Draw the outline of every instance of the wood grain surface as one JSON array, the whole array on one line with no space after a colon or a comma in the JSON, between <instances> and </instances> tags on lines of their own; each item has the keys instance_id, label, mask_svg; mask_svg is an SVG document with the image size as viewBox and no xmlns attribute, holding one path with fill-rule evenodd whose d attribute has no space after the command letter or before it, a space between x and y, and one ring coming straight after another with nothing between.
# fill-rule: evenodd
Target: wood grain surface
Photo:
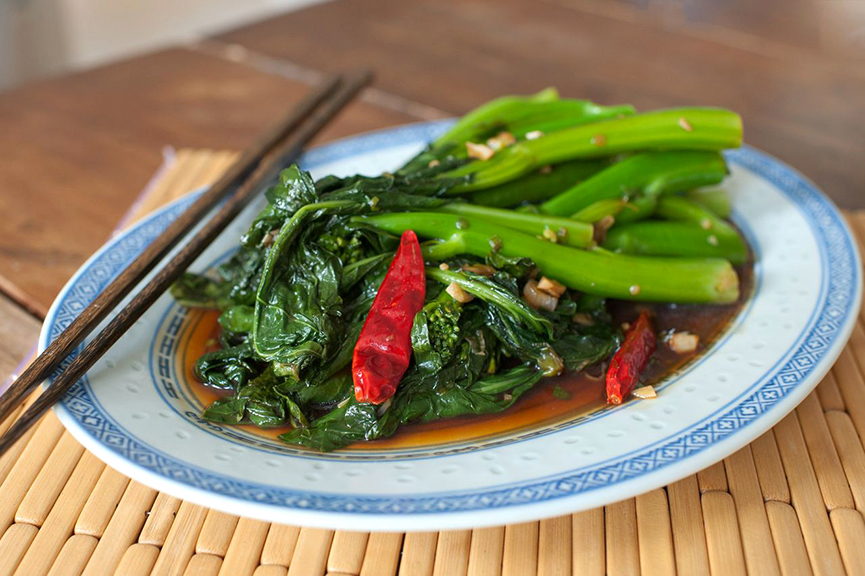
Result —
<instances>
[{"instance_id":1,"label":"wood grain surface","mask_svg":"<svg viewBox=\"0 0 865 576\"><path fill-rule=\"evenodd\" d=\"M189 146L243 149L257 134L309 91L309 85L222 58L185 49L173 49L103 68L33 85L0 95L0 205L4 217L0 237L0 274L35 309L45 311L70 274L102 243L161 163L164 146ZM357 101L351 106L320 136L319 141L419 119L413 116Z\"/></svg>"}]
</instances>

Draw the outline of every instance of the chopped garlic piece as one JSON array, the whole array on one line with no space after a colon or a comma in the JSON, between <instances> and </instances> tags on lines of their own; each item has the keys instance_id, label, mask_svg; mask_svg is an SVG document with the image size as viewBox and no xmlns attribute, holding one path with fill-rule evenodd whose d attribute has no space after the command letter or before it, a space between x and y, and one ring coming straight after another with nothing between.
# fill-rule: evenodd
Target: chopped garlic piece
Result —
<instances>
[{"instance_id":1,"label":"chopped garlic piece","mask_svg":"<svg viewBox=\"0 0 865 576\"><path fill-rule=\"evenodd\" d=\"M534 130L527 133L526 132L525 139L528 140L534 140L539 138L543 136L544 134L542 131L538 130Z\"/></svg>"},{"instance_id":2,"label":"chopped garlic piece","mask_svg":"<svg viewBox=\"0 0 865 576\"><path fill-rule=\"evenodd\" d=\"M450 283L446 289L447 293L453 297L457 301L461 303L467 303L473 300L474 296L465 291L462 287L455 283Z\"/></svg>"},{"instance_id":3,"label":"chopped garlic piece","mask_svg":"<svg viewBox=\"0 0 865 576\"><path fill-rule=\"evenodd\" d=\"M587 313L582 312L578 312L572 317L572 321L577 324L585 326L591 326L595 324L595 322L591 316Z\"/></svg>"},{"instance_id":4,"label":"chopped garlic piece","mask_svg":"<svg viewBox=\"0 0 865 576\"><path fill-rule=\"evenodd\" d=\"M269 247L273 245L281 229L277 228L269 231L262 239L262 246Z\"/></svg>"},{"instance_id":5,"label":"chopped garlic piece","mask_svg":"<svg viewBox=\"0 0 865 576\"><path fill-rule=\"evenodd\" d=\"M657 398L657 393L652 385L647 385L642 387L634 389L632 393L635 397L643 399L652 399Z\"/></svg>"},{"instance_id":6,"label":"chopped garlic piece","mask_svg":"<svg viewBox=\"0 0 865 576\"><path fill-rule=\"evenodd\" d=\"M439 264L439 269L445 271L449 270L450 268L448 264L444 262L443 262Z\"/></svg>"},{"instance_id":7,"label":"chopped garlic piece","mask_svg":"<svg viewBox=\"0 0 865 576\"><path fill-rule=\"evenodd\" d=\"M566 289L566 287L558 281L542 276L537 286L538 289L558 298L562 296Z\"/></svg>"},{"instance_id":8,"label":"chopped garlic piece","mask_svg":"<svg viewBox=\"0 0 865 576\"><path fill-rule=\"evenodd\" d=\"M491 148L483 144L480 144L467 141L466 146L469 157L485 161L493 157L495 151Z\"/></svg>"},{"instance_id":9,"label":"chopped garlic piece","mask_svg":"<svg viewBox=\"0 0 865 576\"><path fill-rule=\"evenodd\" d=\"M489 265L483 264L476 264L472 265L463 265L462 268L465 271L484 276L491 276L495 273L495 269Z\"/></svg>"},{"instance_id":10,"label":"chopped garlic piece","mask_svg":"<svg viewBox=\"0 0 865 576\"><path fill-rule=\"evenodd\" d=\"M516 143L515 137L509 132L503 131L496 136L487 140L487 145L494 150L498 150Z\"/></svg>"},{"instance_id":11,"label":"chopped garlic piece","mask_svg":"<svg viewBox=\"0 0 865 576\"><path fill-rule=\"evenodd\" d=\"M675 352L681 354L693 352L697 349L699 342L699 336L685 331L671 333L667 340L668 346Z\"/></svg>"}]
</instances>

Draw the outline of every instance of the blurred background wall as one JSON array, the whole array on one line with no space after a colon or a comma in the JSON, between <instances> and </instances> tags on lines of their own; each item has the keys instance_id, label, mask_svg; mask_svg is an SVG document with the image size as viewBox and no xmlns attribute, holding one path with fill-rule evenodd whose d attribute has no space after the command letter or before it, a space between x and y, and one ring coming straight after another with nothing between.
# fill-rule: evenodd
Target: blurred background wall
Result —
<instances>
[{"instance_id":1,"label":"blurred background wall","mask_svg":"<svg viewBox=\"0 0 865 576\"><path fill-rule=\"evenodd\" d=\"M5 90L25 82L65 71L97 65L123 57L194 39L272 15L320 2L325 0L0 0L0 90Z\"/></svg>"}]
</instances>

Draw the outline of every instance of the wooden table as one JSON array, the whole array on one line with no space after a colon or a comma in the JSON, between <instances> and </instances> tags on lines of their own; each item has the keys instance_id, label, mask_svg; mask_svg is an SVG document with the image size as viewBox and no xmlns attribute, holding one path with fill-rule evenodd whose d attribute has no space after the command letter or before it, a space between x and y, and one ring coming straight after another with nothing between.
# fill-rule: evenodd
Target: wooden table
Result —
<instances>
[{"instance_id":1,"label":"wooden table","mask_svg":"<svg viewBox=\"0 0 865 576\"><path fill-rule=\"evenodd\" d=\"M800 168L844 208L865 208L860 188L865 180L865 41L854 33L865 24L865 9L861 3L812 0L752 2L748 0L539 0L438 0L434 2L387 1L349 2L340 0L260 22L192 44L33 84L0 95L0 214L0 374L9 374L35 341L39 323L58 290L85 258L104 242L115 224L161 164L164 146L241 150L269 122L329 72L359 66L373 67L377 82L318 139L323 141L381 127L457 115L498 94L531 92L553 84L565 95L591 98L606 103L631 102L641 109L689 104L728 106L744 114L747 141Z\"/></svg>"}]
</instances>

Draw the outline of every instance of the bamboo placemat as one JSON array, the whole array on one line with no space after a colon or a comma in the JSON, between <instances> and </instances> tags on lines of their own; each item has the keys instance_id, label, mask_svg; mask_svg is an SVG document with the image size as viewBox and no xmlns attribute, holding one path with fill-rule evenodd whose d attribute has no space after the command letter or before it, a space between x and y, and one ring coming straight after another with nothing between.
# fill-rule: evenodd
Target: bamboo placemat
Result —
<instances>
[{"instance_id":1,"label":"bamboo placemat","mask_svg":"<svg viewBox=\"0 0 865 576\"><path fill-rule=\"evenodd\" d=\"M303 576L338 575L458 576L462 575L671 574L865 574L865 378L865 333L862 314L850 342L829 375L797 409L751 445L706 470L661 489L599 509L537 522L475 530L401 534L354 533L272 524L237 517L184 502L141 485L108 468L71 438L52 412L0 461L0 576L111 574ZM230 152L180 150L172 164L135 207L130 222L190 190L214 180L236 156ZM865 234L864 212L847 215L860 240Z\"/></svg>"}]
</instances>

